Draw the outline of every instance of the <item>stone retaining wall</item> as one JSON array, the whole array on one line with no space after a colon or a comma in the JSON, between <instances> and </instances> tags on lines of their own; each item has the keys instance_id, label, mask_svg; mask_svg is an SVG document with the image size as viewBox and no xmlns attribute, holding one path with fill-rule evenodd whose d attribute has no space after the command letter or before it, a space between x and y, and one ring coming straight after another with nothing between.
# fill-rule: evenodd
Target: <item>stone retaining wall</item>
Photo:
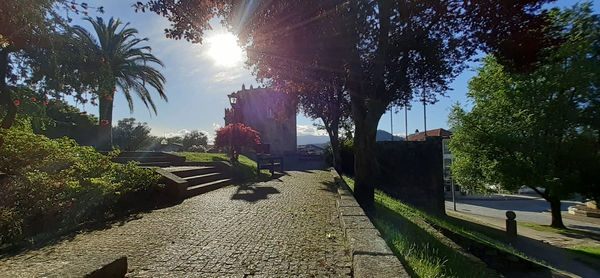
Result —
<instances>
[{"instance_id":1,"label":"stone retaining wall","mask_svg":"<svg viewBox=\"0 0 600 278\"><path fill-rule=\"evenodd\" d=\"M338 186L339 199L336 201L343 232L349 244L350 253L352 264L353 277L410 277L399 260L393 253L379 232L373 225L370 220L356 200L346 184L335 170L330 170Z\"/></svg>"}]
</instances>

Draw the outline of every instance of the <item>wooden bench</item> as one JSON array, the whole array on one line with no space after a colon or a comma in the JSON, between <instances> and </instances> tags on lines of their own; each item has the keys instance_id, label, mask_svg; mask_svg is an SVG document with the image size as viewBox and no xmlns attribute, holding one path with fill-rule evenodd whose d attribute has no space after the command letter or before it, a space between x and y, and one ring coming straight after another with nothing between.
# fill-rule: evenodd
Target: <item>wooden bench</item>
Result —
<instances>
[{"instance_id":1,"label":"wooden bench","mask_svg":"<svg viewBox=\"0 0 600 278\"><path fill-rule=\"evenodd\" d=\"M272 175L276 169L279 172L283 172L283 157L278 156L264 155L260 155L258 156L257 157L257 176L260 176L260 170L263 169L267 169L269 170Z\"/></svg>"}]
</instances>

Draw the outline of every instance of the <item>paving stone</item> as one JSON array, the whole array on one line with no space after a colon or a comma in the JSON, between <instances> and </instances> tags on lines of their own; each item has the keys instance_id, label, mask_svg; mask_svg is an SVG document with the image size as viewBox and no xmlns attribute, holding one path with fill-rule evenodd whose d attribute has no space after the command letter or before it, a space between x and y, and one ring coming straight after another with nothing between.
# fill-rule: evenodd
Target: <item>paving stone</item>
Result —
<instances>
[{"instance_id":1,"label":"paving stone","mask_svg":"<svg viewBox=\"0 0 600 278\"><path fill-rule=\"evenodd\" d=\"M379 256L367 255L355 255L353 258L354 270L353 268L355 278L369 277L370 278L387 278L391 277L400 278L408 278L410 277L396 256L392 255Z\"/></svg>"},{"instance_id":2,"label":"paving stone","mask_svg":"<svg viewBox=\"0 0 600 278\"><path fill-rule=\"evenodd\" d=\"M255 277L311 277L311 274L320 277L349 277L351 273L351 260L346 249L335 200L339 198L338 194L327 190L324 184L333 181L331 174L325 171L291 172L277 180L255 184L251 186L229 186L184 200L181 204L140 214L140 218L107 229L81 233L40 249L27 251L13 256L0 259L0 277L44 277L67 264L76 265L84 261L94 261L117 256L127 256L128 270L126 277L243 277L247 275ZM338 235L328 238L328 234Z\"/></svg>"}]
</instances>

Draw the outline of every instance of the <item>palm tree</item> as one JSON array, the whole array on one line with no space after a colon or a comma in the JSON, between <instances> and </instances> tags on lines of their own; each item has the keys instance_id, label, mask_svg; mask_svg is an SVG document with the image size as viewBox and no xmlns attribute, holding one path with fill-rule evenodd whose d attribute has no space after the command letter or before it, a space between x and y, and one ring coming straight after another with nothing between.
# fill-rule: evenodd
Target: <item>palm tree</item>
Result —
<instances>
[{"instance_id":1,"label":"palm tree","mask_svg":"<svg viewBox=\"0 0 600 278\"><path fill-rule=\"evenodd\" d=\"M112 118L114 94L119 87L126 99L132 113L133 107L132 91L141 99L148 109L152 109L156 115L157 110L154 102L146 85L149 85L156 90L161 98L167 101L163 85L166 81L164 76L154 67L148 64L156 64L164 67L162 62L150 53L151 47L138 45L149 39L136 37L138 31L125 24L117 33L117 29L123 24L118 20L110 19L107 24L100 16L96 19L89 17L85 19L91 23L95 31L95 36L79 25L72 28L74 35L91 53L92 59L98 59L100 67L97 77L97 88L96 93L99 100L99 147L106 150L112 148Z\"/></svg>"}]
</instances>

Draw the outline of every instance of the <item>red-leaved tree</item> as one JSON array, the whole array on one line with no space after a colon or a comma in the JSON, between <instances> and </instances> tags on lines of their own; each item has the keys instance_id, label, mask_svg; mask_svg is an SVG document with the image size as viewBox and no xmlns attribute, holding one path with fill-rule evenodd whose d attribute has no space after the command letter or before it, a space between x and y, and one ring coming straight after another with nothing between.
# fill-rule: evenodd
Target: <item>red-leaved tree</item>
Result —
<instances>
[{"instance_id":1,"label":"red-leaved tree","mask_svg":"<svg viewBox=\"0 0 600 278\"><path fill-rule=\"evenodd\" d=\"M222 149L226 150L231 159L232 162L237 162L238 154L242 147L255 148L261 145L259 132L251 128L240 123L233 124L230 124L216 131L215 146Z\"/></svg>"}]
</instances>

